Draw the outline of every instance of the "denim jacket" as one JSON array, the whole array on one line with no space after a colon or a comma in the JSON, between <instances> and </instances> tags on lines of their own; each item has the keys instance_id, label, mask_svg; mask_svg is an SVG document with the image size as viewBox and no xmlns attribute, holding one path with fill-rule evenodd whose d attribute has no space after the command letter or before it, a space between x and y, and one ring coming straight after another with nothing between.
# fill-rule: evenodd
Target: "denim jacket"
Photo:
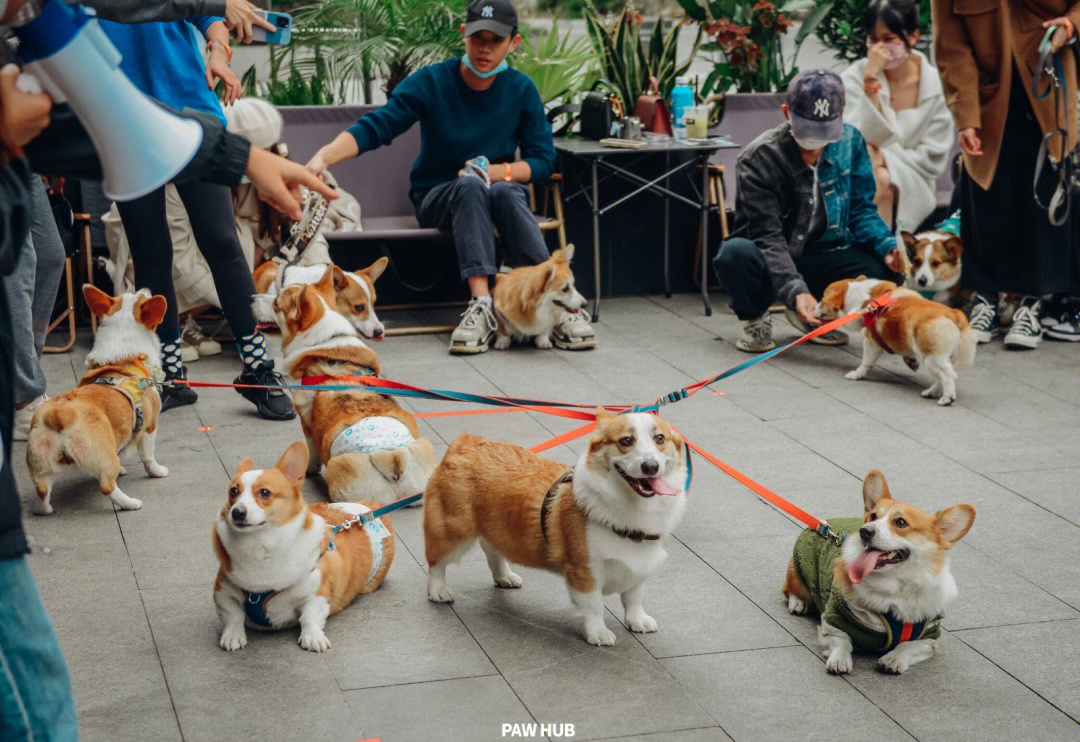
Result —
<instances>
[{"instance_id":1,"label":"denim jacket","mask_svg":"<svg viewBox=\"0 0 1080 742\"><path fill-rule=\"evenodd\" d=\"M778 299L790 307L795 296L809 291L794 262L806 248L814 201L814 172L803 160L790 131L790 125L786 123L762 134L746 147L737 162L736 234L752 239L764 255ZM844 124L842 138L826 147L818 163L818 179L827 221L824 232L814 241L813 250L862 249L882 257L897 246L895 236L880 217L874 200L876 186L871 163L864 139L854 127Z\"/></svg>"}]
</instances>

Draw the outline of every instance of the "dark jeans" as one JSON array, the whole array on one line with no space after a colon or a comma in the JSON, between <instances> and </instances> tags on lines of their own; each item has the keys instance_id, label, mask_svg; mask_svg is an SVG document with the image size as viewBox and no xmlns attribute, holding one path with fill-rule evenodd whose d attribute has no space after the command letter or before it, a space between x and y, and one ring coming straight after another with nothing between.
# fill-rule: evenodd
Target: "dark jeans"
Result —
<instances>
[{"instance_id":1,"label":"dark jeans","mask_svg":"<svg viewBox=\"0 0 1080 742\"><path fill-rule=\"evenodd\" d=\"M460 177L429 190L417 209L417 217L421 227L442 229L452 233L459 260L462 280L471 276L496 274L495 233L497 228L506 261L512 266L539 264L549 258L549 252L528 204L526 186L518 183L496 182L487 187L477 177Z\"/></svg>"},{"instance_id":2,"label":"dark jeans","mask_svg":"<svg viewBox=\"0 0 1080 742\"><path fill-rule=\"evenodd\" d=\"M250 303L255 292L252 276L238 239L235 226L231 191L224 186L193 182L175 185L188 216L195 241L210 269L225 316L236 339L253 334L256 324ZM163 343L175 341L179 334L177 305L172 274L173 246L166 218L164 189L160 188L146 196L117 205L129 242L134 270L135 286L164 296L168 304L165 316L157 331Z\"/></svg>"},{"instance_id":3,"label":"dark jeans","mask_svg":"<svg viewBox=\"0 0 1080 742\"><path fill-rule=\"evenodd\" d=\"M746 321L762 316L777 297L764 257L754 242L745 238L735 237L724 241L714 261L714 268L723 286L732 296L731 306L740 320ZM834 281L864 275L868 277L899 281L903 278L887 268L882 258L855 248L815 250L809 245L807 250L795 260L795 264L814 297L820 299L826 287Z\"/></svg>"}]
</instances>

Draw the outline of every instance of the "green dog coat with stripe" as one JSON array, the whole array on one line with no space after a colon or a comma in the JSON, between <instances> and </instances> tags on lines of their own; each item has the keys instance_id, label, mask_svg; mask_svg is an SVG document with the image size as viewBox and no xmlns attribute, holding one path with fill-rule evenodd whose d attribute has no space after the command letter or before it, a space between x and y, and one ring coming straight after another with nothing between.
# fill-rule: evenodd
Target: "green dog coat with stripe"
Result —
<instances>
[{"instance_id":1,"label":"green dog coat with stripe","mask_svg":"<svg viewBox=\"0 0 1080 742\"><path fill-rule=\"evenodd\" d=\"M833 584L835 563L842 557L842 548L833 541L808 528L802 532L795 544L793 558L796 571L809 592L824 622L848 635L855 647L863 650L888 652L904 641L939 638L942 615L917 623L904 622L889 613L879 613L849 606L840 588ZM843 518L828 521L834 531L847 535L857 533L863 522L860 518Z\"/></svg>"}]
</instances>

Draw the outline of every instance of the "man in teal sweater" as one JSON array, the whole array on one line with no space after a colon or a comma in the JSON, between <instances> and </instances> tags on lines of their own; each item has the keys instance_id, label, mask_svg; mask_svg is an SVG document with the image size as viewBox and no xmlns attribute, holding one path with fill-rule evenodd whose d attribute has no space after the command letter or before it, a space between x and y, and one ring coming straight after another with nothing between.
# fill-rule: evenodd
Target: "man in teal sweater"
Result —
<instances>
[{"instance_id":1,"label":"man in teal sweater","mask_svg":"<svg viewBox=\"0 0 1080 742\"><path fill-rule=\"evenodd\" d=\"M449 230L454 238L462 278L468 285L472 299L451 339L450 353L480 353L487 350L496 330L489 289L490 277L497 272L494 231L498 230L507 261L515 265L534 265L548 259L549 252L528 207L526 183L547 181L554 169L555 152L542 101L532 81L520 71L509 69L504 58L520 44L516 12L508 0L473 0L462 28L467 55L418 70L398 85L383 108L370 112L316 153L307 166L317 174L333 164L387 144L419 121L422 135L421 151L411 171L410 194L421 226ZM592 338L592 330L579 314L566 314L554 331L558 346L571 349Z\"/></svg>"}]
</instances>

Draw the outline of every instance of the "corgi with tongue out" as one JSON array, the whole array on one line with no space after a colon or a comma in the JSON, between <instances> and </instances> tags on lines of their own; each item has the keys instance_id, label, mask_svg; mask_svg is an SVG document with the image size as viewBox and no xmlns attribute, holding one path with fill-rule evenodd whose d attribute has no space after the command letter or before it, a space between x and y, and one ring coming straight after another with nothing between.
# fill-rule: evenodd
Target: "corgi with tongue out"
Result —
<instances>
[{"instance_id":1,"label":"corgi with tongue out","mask_svg":"<svg viewBox=\"0 0 1080 742\"><path fill-rule=\"evenodd\" d=\"M851 673L853 649L886 653L877 661L886 671L900 673L933 655L945 607L957 597L957 588L949 569L947 551L967 533L975 519L975 507L963 503L929 514L893 499L883 473L873 470L863 482L864 518L829 520L831 528L844 535L841 545L807 528L797 540L782 592L791 613L804 614L815 608L820 615L819 638L826 657L826 670L835 673Z\"/></svg>"},{"instance_id":2,"label":"corgi with tongue out","mask_svg":"<svg viewBox=\"0 0 1080 742\"><path fill-rule=\"evenodd\" d=\"M538 456L521 447L485 440L467 433L454 441L428 482L424 499L424 539L428 565L428 598L435 602L450 602L455 598L446 581L447 566L457 561L478 541L497 587L520 588L523 580L511 569L511 563L561 573L566 579L572 603L583 619L583 636L590 645L614 645L617 636L605 625L605 594L620 594L627 627L634 632L656 632L658 623L643 610L644 583L667 559L663 541L682 518L689 488L691 468L687 446L679 434L657 415L642 413L613 414L600 407L596 413L597 426L577 464L573 468Z\"/></svg>"}]
</instances>

